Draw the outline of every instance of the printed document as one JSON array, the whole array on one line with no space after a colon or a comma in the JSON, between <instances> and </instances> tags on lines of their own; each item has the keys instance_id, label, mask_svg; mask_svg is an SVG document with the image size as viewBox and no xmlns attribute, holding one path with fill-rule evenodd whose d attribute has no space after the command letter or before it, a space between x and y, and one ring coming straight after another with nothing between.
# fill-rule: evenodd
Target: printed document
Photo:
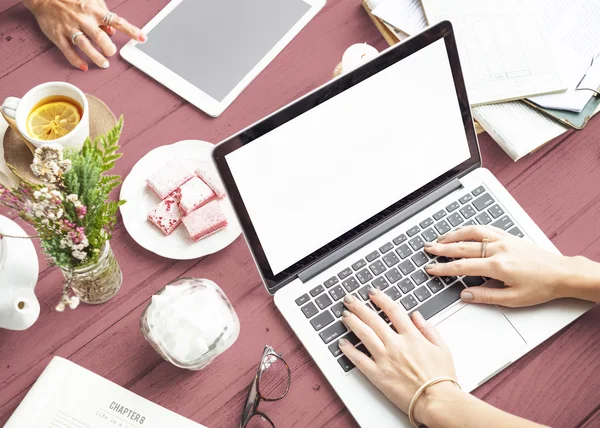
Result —
<instances>
[{"instance_id":1,"label":"printed document","mask_svg":"<svg viewBox=\"0 0 600 428\"><path fill-rule=\"evenodd\" d=\"M529 99L542 107L581 112L594 94L591 90L580 90L584 88L597 90L600 86L600 0L535 0L536 15L542 29L554 52L556 65L568 90L564 93L533 97Z\"/></svg>"},{"instance_id":2,"label":"printed document","mask_svg":"<svg viewBox=\"0 0 600 428\"><path fill-rule=\"evenodd\" d=\"M427 22L424 15L420 0L383 0L371 13L376 16L388 24L396 28L409 35L415 34L427 27Z\"/></svg>"},{"instance_id":3,"label":"printed document","mask_svg":"<svg viewBox=\"0 0 600 428\"><path fill-rule=\"evenodd\" d=\"M524 98L531 96L564 91L567 87L563 84L555 66L550 50L541 32L529 2L520 0L422 0L425 14L430 25L446 19L451 21L455 31L461 63L471 105L474 106Z\"/></svg>"}]
</instances>

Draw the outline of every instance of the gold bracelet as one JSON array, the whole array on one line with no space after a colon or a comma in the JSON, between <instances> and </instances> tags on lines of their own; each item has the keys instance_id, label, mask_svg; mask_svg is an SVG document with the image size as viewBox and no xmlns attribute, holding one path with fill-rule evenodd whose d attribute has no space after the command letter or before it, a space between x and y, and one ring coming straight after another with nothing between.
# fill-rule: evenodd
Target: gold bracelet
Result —
<instances>
[{"instance_id":1,"label":"gold bracelet","mask_svg":"<svg viewBox=\"0 0 600 428\"><path fill-rule=\"evenodd\" d=\"M462 389L459 384L456 380L450 377L437 377L423 384L415 393L409 405L408 414L410 423L413 427L418 428L419 426L416 421L414 417L414 411L415 405L418 399L427 388L441 382L449 381L456 385L460 389Z\"/></svg>"}]
</instances>

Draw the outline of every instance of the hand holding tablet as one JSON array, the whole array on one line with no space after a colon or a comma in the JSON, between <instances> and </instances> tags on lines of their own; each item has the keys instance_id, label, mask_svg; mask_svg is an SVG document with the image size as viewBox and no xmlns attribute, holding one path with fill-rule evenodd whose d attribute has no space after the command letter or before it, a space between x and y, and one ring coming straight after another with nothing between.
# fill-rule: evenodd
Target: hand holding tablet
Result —
<instances>
[{"instance_id":1,"label":"hand holding tablet","mask_svg":"<svg viewBox=\"0 0 600 428\"><path fill-rule=\"evenodd\" d=\"M142 45L132 40L120 51L123 58L199 108L214 117L220 115L243 90L283 49L316 14L325 5L325 0L223 0L217 1L173 0L142 29L148 36L148 41Z\"/></svg>"}]
</instances>

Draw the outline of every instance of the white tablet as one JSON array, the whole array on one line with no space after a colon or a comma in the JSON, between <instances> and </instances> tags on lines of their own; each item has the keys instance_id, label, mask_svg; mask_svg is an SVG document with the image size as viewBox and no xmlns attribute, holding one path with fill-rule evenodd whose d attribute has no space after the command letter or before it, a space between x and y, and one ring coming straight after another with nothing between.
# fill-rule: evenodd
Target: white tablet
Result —
<instances>
[{"instance_id":1,"label":"white tablet","mask_svg":"<svg viewBox=\"0 0 600 428\"><path fill-rule=\"evenodd\" d=\"M148 36L148 41L142 44L132 40L122 48L121 54L123 58L197 107L214 117L220 115L254 78L267 66L316 14L325 5L325 0L173 0L142 29Z\"/></svg>"}]
</instances>

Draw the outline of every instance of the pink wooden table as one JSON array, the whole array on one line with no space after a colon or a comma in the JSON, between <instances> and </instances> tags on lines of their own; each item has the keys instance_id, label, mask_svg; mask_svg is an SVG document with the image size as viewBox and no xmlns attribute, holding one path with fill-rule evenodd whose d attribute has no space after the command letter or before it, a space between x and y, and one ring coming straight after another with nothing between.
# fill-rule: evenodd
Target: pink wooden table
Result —
<instances>
[{"instance_id":1,"label":"pink wooden table","mask_svg":"<svg viewBox=\"0 0 600 428\"><path fill-rule=\"evenodd\" d=\"M238 427L244 400L263 346L268 343L284 354L293 371L291 393L282 401L261 407L279 427L357 426L274 306L264 288L242 237L223 251L203 259L178 262L161 258L141 248L130 238L120 221L111 242L125 275L121 292L107 304L58 313L54 311L62 282L61 272L42 261L36 292L42 309L38 322L25 332L0 331L0 424L4 424L53 355L63 356L145 397L191 419L213 427ZM122 142L124 155L116 170L124 176L148 150L188 138L217 142L328 80L346 47L357 42L366 42L381 49L387 46L362 9L358 0L330 0L325 8L219 119L211 119L116 56L108 70L91 69L87 74L69 67L58 50L41 35L28 11L15 0L0 1L0 100L10 95L20 96L33 86L49 80L65 80L103 99L116 114L124 113L126 125ZM514 164L486 134L480 138L485 166L491 169L553 241L567 255L581 254L600 261L600 119L594 119L583 132L570 132L520 162ZM596 308L477 390L476 395L503 409L552 426L600 426L600 312ZM190 372L178 369L162 360L143 339L138 327L140 315L150 297L169 281L180 276L206 277L218 282L232 301L241 320L241 334L234 346L202 372ZM109 7L141 27L166 4L168 0L108 0ZM122 36L115 37L119 47L126 41Z\"/></svg>"}]
</instances>

